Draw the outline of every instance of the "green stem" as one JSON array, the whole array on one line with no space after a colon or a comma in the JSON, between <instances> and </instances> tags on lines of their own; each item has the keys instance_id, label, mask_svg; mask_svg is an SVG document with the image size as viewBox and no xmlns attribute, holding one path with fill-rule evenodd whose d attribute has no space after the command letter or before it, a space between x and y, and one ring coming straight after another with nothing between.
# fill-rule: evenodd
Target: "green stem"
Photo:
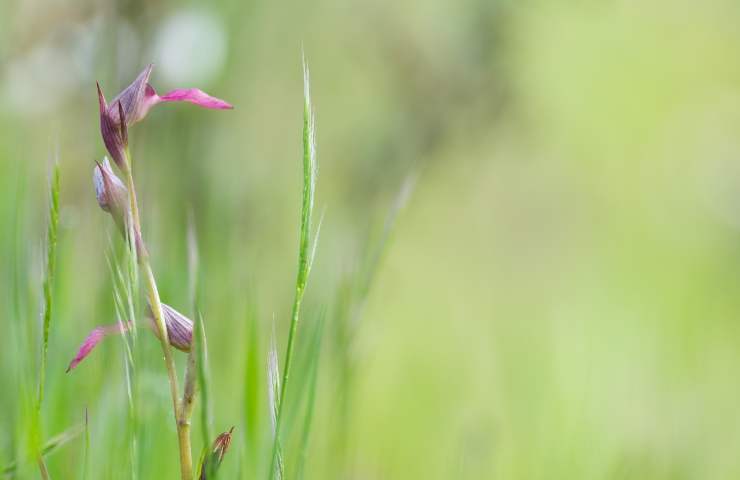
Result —
<instances>
[{"instance_id":1,"label":"green stem","mask_svg":"<svg viewBox=\"0 0 740 480\"><path fill-rule=\"evenodd\" d=\"M188 421L183 421L179 404L178 384L176 371L171 347L168 339L167 330L160 299L155 279L141 233L141 226L134 182L131 170L130 155L127 149L126 154L126 166L123 170L126 180L129 193L130 209L137 251L138 259L144 271L147 293L152 312L163 352L170 388L173 405L173 410L177 431L180 457L181 475L182 480L192 480L192 463Z\"/></svg>"},{"instance_id":2,"label":"green stem","mask_svg":"<svg viewBox=\"0 0 740 480\"><path fill-rule=\"evenodd\" d=\"M41 429L41 408L44 397L48 351L49 331L52 313L52 292L56 266L57 233L59 217L59 165L55 164L53 169L50 192L49 221L47 235L47 263L43 286L44 307L43 314L43 332L42 347L39 371L39 377L38 394L35 412L35 443L34 448L40 449L40 445L43 435ZM43 459L43 455L39 450L38 457L38 464L42 479L49 479L48 470Z\"/></svg>"},{"instance_id":3,"label":"green stem","mask_svg":"<svg viewBox=\"0 0 740 480\"><path fill-rule=\"evenodd\" d=\"M280 433L284 415L284 407L292 362L295 340L300 314L301 307L310 268L311 257L310 242L311 219L314 201L315 161L314 128L309 91L308 70L304 59L304 101L303 124L303 185L299 253L298 270L296 280L296 290L291 315L291 319L280 394L277 400L278 410L269 476L273 479L280 441Z\"/></svg>"}]
</instances>

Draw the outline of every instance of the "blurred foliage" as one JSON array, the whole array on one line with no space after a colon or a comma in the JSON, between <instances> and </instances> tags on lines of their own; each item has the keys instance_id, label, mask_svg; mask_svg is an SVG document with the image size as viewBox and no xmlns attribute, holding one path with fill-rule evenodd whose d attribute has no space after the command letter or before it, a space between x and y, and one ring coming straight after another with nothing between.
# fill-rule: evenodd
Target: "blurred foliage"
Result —
<instances>
[{"instance_id":1,"label":"blurred foliage","mask_svg":"<svg viewBox=\"0 0 740 480\"><path fill-rule=\"evenodd\" d=\"M293 3L217 0L207 3L164 1L81 2L0 0L0 300L6 343L0 351L0 464L23 454L27 398L33 398L41 328L40 303L48 171L57 152L61 169L61 204L54 319L51 323L43 428L47 438L81 422L89 408L90 478L129 478L123 343L107 339L75 372L62 373L79 343L96 324L114 322L115 312L106 253L118 234L93 200L92 163L105 153L99 137L95 80L110 94L126 85L147 62L156 62L152 82L157 89L197 86L236 105L233 112L209 112L187 105L163 105L130 132L144 225L163 300L188 312L187 219L192 208L201 251L200 306L208 334L214 431L237 427L222 477L264 478L269 450L266 354L274 317L280 353L284 351L294 284L301 186L302 45L312 71L313 100L317 111L319 175L316 206L326 212L307 298L297 359L307 358L317 324L326 310L321 358L305 475L310 478L516 478L695 479L740 477L740 388L733 367L740 363L740 35L740 5L735 1L684 2L459 0ZM153 335L140 336L141 435L138 478L175 478L177 449L164 371ZM404 178L418 174L417 187L406 208L400 211L365 300L357 292ZM72 478L82 470L83 438L61 447L47 462L53 478ZM287 466L300 454L303 402L294 402ZM311 371L308 359L294 374L300 392L307 392ZM19 470L19 479L38 475L32 463ZM201 428L197 420L193 437L196 458Z\"/></svg>"}]
</instances>

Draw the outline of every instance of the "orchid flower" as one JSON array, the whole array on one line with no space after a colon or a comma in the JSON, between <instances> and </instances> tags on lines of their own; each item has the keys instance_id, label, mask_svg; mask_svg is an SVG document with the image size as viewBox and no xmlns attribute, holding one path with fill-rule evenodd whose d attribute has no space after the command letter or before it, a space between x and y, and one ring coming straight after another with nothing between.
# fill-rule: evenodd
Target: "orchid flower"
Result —
<instances>
[{"instance_id":1,"label":"orchid flower","mask_svg":"<svg viewBox=\"0 0 740 480\"><path fill-rule=\"evenodd\" d=\"M170 344L177 349L188 353L192 347L193 322L175 309L166 304L162 303L162 308ZM88 335L79 348L77 353L70 363L66 371L68 372L75 368L80 362L86 358L99 343L107 336L122 334L133 328L133 322L130 321L126 323L120 322L116 324L99 326L92 330ZM150 325L154 333L158 336L157 331L153 322L153 316L150 309L148 309L148 317Z\"/></svg>"},{"instance_id":2,"label":"orchid flower","mask_svg":"<svg viewBox=\"0 0 740 480\"><path fill-rule=\"evenodd\" d=\"M116 176L111 167L106 156L101 164L96 162L93 173L93 181L95 189L96 198L101 209L111 214L115 222L123 233L126 231L125 226L125 219L127 215L129 206L128 197L128 190L120 179Z\"/></svg>"},{"instance_id":3,"label":"orchid flower","mask_svg":"<svg viewBox=\"0 0 740 480\"><path fill-rule=\"evenodd\" d=\"M210 109L233 109L232 105L220 99L210 96L198 88L176 89L160 96L148 82L154 65L150 63L137 77L131 84L120 93L108 104L98 83L98 91L101 125L101 131L105 145L114 160L119 167L123 168L124 157L123 152L127 145L126 131L128 127L142 120L153 106L165 102L186 102Z\"/></svg>"},{"instance_id":4,"label":"orchid flower","mask_svg":"<svg viewBox=\"0 0 740 480\"><path fill-rule=\"evenodd\" d=\"M93 181L95 189L96 198L101 208L112 215L121 232L126 235L125 220L129 209L128 198L128 192L124 184L114 173L107 158L101 163L97 163L93 172ZM171 345L179 350L186 352L190 350L192 343L193 322L169 305L161 303L169 341ZM132 322L128 322L96 327L85 340L67 369L69 371L77 366L106 336L121 334L127 331L133 327ZM149 307L148 315L152 329L159 338L158 331L155 327L152 313Z\"/></svg>"}]
</instances>

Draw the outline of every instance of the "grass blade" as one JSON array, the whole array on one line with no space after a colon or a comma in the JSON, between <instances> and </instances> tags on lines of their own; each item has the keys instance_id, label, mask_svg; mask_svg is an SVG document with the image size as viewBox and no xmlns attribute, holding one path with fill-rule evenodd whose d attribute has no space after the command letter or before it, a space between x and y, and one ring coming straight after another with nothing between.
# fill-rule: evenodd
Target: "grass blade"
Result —
<instances>
[{"instance_id":1,"label":"grass blade","mask_svg":"<svg viewBox=\"0 0 740 480\"><path fill-rule=\"evenodd\" d=\"M273 461L269 475L273 478L282 480L284 472L283 455L278 432L280 413L280 397L281 393L279 367L276 341L275 336L274 321L268 357L268 393L273 440Z\"/></svg>"},{"instance_id":2,"label":"grass blade","mask_svg":"<svg viewBox=\"0 0 740 480\"><path fill-rule=\"evenodd\" d=\"M323 336L323 331L324 313L322 312L315 330L310 350L308 355L309 359L308 380L308 392L306 409L300 445L301 449L296 468L296 478L300 480L303 476L305 464L308 457L308 450L310 435L315 407L316 392L321 348L321 343Z\"/></svg>"},{"instance_id":3,"label":"grass blade","mask_svg":"<svg viewBox=\"0 0 740 480\"><path fill-rule=\"evenodd\" d=\"M117 322L121 329L121 340L124 346L124 372L126 383L127 403L128 407L127 442L130 447L129 456L132 478L137 478L137 470L139 455L138 447L139 427L138 399L139 395L139 380L136 370L136 310L135 299L133 293L137 291L137 286L131 283L137 279L138 274L131 270L138 268L135 262L135 258L129 248L125 253L125 266L128 274L123 273L121 263L117 260L111 240L110 245L110 254L106 255L108 264L112 279L114 305ZM131 325L130 332L124 325Z\"/></svg>"},{"instance_id":4,"label":"grass blade","mask_svg":"<svg viewBox=\"0 0 740 480\"><path fill-rule=\"evenodd\" d=\"M53 285L56 265L57 236L59 217L59 191L60 187L59 172L59 165L55 162L52 172L50 188L49 209L46 244L46 267L43 282L43 314L41 356L39 367L39 377L38 392L32 430L32 448L37 457L37 461L42 479L49 479L48 470L44 462L43 453L39 451L43 436L41 421L41 407L43 402L45 390L49 332L51 320L53 303Z\"/></svg>"},{"instance_id":5,"label":"grass blade","mask_svg":"<svg viewBox=\"0 0 740 480\"><path fill-rule=\"evenodd\" d=\"M197 369L198 384L200 388L201 395L200 418L201 416L203 448L207 449L210 444L210 439L213 438L212 433L210 406L208 358L206 334L202 315L198 314L194 320L194 347L197 353L197 359L196 363Z\"/></svg>"},{"instance_id":6,"label":"grass blade","mask_svg":"<svg viewBox=\"0 0 740 480\"><path fill-rule=\"evenodd\" d=\"M90 453L90 440L89 423L88 410L86 406L85 411L84 432L85 438L83 458L83 472L82 476L83 480L87 480L89 477Z\"/></svg>"},{"instance_id":7,"label":"grass blade","mask_svg":"<svg viewBox=\"0 0 740 480\"><path fill-rule=\"evenodd\" d=\"M70 428L59 434L49 439L44 445L41 450L41 455L45 457L50 455L66 444L73 440L82 433L85 428L85 426L81 424ZM17 461L11 461L0 470L0 475L13 475L18 466Z\"/></svg>"},{"instance_id":8,"label":"grass blade","mask_svg":"<svg viewBox=\"0 0 740 480\"><path fill-rule=\"evenodd\" d=\"M311 243L311 222L314 204L314 197L317 174L315 118L310 97L310 89L309 72L304 56L303 61L304 104L303 117L303 187L297 276L295 293L291 316L280 395L277 399L277 414L271 464L269 475L274 475L277 460L282 420L284 415L284 410L297 330L302 302L310 270L313 250Z\"/></svg>"},{"instance_id":9,"label":"grass blade","mask_svg":"<svg viewBox=\"0 0 740 480\"><path fill-rule=\"evenodd\" d=\"M198 355L198 347L191 347L186 360L185 375L183 394L180 404L180 422L184 423L185 434L189 436L190 432L191 417L194 406L196 391L196 383L198 380L198 368L196 364ZM189 211L188 218L188 224L186 241L188 254L188 294L193 316L197 322L198 302L198 283L197 279L198 275L198 265L199 259L196 232L192 210Z\"/></svg>"},{"instance_id":10,"label":"grass blade","mask_svg":"<svg viewBox=\"0 0 740 480\"><path fill-rule=\"evenodd\" d=\"M47 230L46 270L43 282L44 311L43 312L43 334L38 393L37 406L37 410L40 410L44 397L44 391L48 350L49 329L52 315L52 290L56 266L57 235L59 216L59 191L60 187L59 172L59 164L55 163L52 173L50 192L50 197L49 216Z\"/></svg>"},{"instance_id":11,"label":"grass blade","mask_svg":"<svg viewBox=\"0 0 740 480\"><path fill-rule=\"evenodd\" d=\"M259 339L260 331L256 304L254 298L250 298L247 316L247 330L245 342L246 347L244 371L244 390L243 394L245 427L243 430L246 460L246 464L253 478L259 470L258 458L260 458L258 446L262 423L261 419L262 405L261 396L264 392L263 382L262 357Z\"/></svg>"}]
</instances>

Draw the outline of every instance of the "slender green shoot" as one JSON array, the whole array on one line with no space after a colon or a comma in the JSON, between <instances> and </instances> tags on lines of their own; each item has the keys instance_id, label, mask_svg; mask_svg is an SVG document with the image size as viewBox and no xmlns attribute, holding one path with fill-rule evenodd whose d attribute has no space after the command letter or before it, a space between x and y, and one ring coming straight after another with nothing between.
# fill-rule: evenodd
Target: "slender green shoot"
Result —
<instances>
[{"instance_id":1,"label":"slender green shoot","mask_svg":"<svg viewBox=\"0 0 740 480\"><path fill-rule=\"evenodd\" d=\"M274 319L270 347L268 354L268 393L273 440L274 457L271 468L270 476L278 480L282 480L284 473L284 466L282 448L278 434L280 414L280 398L281 394L278 358L274 324Z\"/></svg>"},{"instance_id":2,"label":"slender green shoot","mask_svg":"<svg viewBox=\"0 0 740 480\"><path fill-rule=\"evenodd\" d=\"M347 428L351 414L354 371L354 363L351 349L355 334L361 319L372 285L389 246L392 233L398 217L413 193L417 179L417 173L411 173L404 180L385 217L380 235L376 238L370 236L363 249L363 259L358 272L346 278L340 286L337 298L337 317L333 323L335 327L337 355L339 361L335 362L339 371L338 393L334 396L337 403L335 428L334 447L337 468L341 472L343 468L342 463L345 459L349 438Z\"/></svg>"},{"instance_id":3,"label":"slender green shoot","mask_svg":"<svg viewBox=\"0 0 740 480\"><path fill-rule=\"evenodd\" d=\"M85 410L84 429L85 442L84 446L83 461L83 472L82 476L83 480L87 480L89 478L90 458L90 440L89 423L88 410L86 406Z\"/></svg>"},{"instance_id":4,"label":"slender green shoot","mask_svg":"<svg viewBox=\"0 0 740 480\"><path fill-rule=\"evenodd\" d=\"M52 171L50 191L49 218L47 228L46 257L46 268L43 281L43 316L41 356L39 368L39 377L38 392L34 417L33 448L38 455L37 460L40 471L41 477L45 479L49 478L48 470L39 447L43 436L41 425L41 408L44 397L48 351L49 332L51 320L53 303L53 285L56 267L57 236L59 217L59 191L60 187L59 174L59 164L55 163Z\"/></svg>"},{"instance_id":5,"label":"slender green shoot","mask_svg":"<svg viewBox=\"0 0 740 480\"><path fill-rule=\"evenodd\" d=\"M298 264L295 294L292 309L290 326L280 393L277 402L278 409L269 476L274 475L280 441L280 436L291 369L297 329L300 316L301 306L311 266L314 249L311 244L311 222L314 204L314 197L317 174L315 118L310 97L310 89L309 72L304 55L303 62L304 103L303 116L303 186Z\"/></svg>"},{"instance_id":6,"label":"slender green shoot","mask_svg":"<svg viewBox=\"0 0 740 480\"><path fill-rule=\"evenodd\" d=\"M186 364L184 386L178 422L186 429L186 435L190 436L191 424L191 418L194 407L196 392L196 385L198 381L198 371L197 360L200 345L191 345ZM191 209L188 215L188 223L186 240L188 256L188 292L192 315L196 322L202 323L202 319L198 320L198 266L199 260L197 240L193 214ZM206 433L207 428L205 425L202 432ZM204 443L204 448L208 445Z\"/></svg>"},{"instance_id":7,"label":"slender green shoot","mask_svg":"<svg viewBox=\"0 0 740 480\"><path fill-rule=\"evenodd\" d=\"M137 289L131 284L132 276L122 272L120 264L111 260L111 256L115 257L111 241L111 254L106 256L112 279L115 310L117 321L121 327L121 337L124 347L124 370L126 385L128 412L127 432L132 479L137 477L138 453L138 445L137 441L139 421L138 410L138 378L136 374L135 350L136 346L136 329L135 314L136 310L132 293ZM129 272L132 267L130 257L127 252L127 264Z\"/></svg>"},{"instance_id":8,"label":"slender green shoot","mask_svg":"<svg viewBox=\"0 0 740 480\"><path fill-rule=\"evenodd\" d=\"M52 313L52 294L56 265L57 235L59 216L59 191L60 187L59 172L59 164L55 163L52 173L50 192L50 199L49 216L47 234L46 269L43 284L44 309L43 314L43 338L39 376L39 381L37 405L37 409L39 412L44 398L44 391L48 351L49 331Z\"/></svg>"},{"instance_id":9,"label":"slender green shoot","mask_svg":"<svg viewBox=\"0 0 740 480\"><path fill-rule=\"evenodd\" d=\"M208 358L207 339L202 315L198 314L194 320L194 338L193 347L197 353L197 357L196 361L198 384L200 388L201 395L200 416L203 445L203 449L208 449L212 436L211 411L209 389L209 377Z\"/></svg>"},{"instance_id":10,"label":"slender green shoot","mask_svg":"<svg viewBox=\"0 0 740 480\"><path fill-rule=\"evenodd\" d=\"M181 476L182 480L191 480L193 476L191 447L189 431L180 420L180 398L178 392L177 374L168 335L157 285L141 234L141 224L135 187L131 167L131 156L127 147L125 150L126 166L123 170L126 185L128 189L130 208L130 222L133 226L134 238L134 245L138 247L137 241L141 241L141 250L138 258L145 275L145 283L149 302L158 332L165 363L173 406L173 413L178 435L178 443L180 458Z\"/></svg>"},{"instance_id":11,"label":"slender green shoot","mask_svg":"<svg viewBox=\"0 0 740 480\"><path fill-rule=\"evenodd\" d=\"M263 383L262 356L259 339L260 332L256 302L251 294L248 303L246 337L245 342L246 346L244 372L244 388L243 395L245 428L243 428L244 442L244 452L247 457L245 463L252 476L256 476L259 469L259 459L258 445L262 422L261 410L263 403L260 395L264 393Z\"/></svg>"},{"instance_id":12,"label":"slender green shoot","mask_svg":"<svg viewBox=\"0 0 740 480\"><path fill-rule=\"evenodd\" d=\"M81 424L70 428L59 434L50 438L43 446L40 453L44 458L54 453L63 446L76 438L84 431L85 426ZM0 476L13 475L16 471L19 463L13 460L0 469Z\"/></svg>"},{"instance_id":13,"label":"slender green shoot","mask_svg":"<svg viewBox=\"0 0 740 480\"><path fill-rule=\"evenodd\" d=\"M321 344L323 336L323 325L326 312L322 312L316 325L311 346L308 355L309 362L308 375L308 395L306 401L307 402L300 445L301 449L296 470L296 478L300 480L303 476L305 466L308 456L310 435L315 408L315 404L320 356L321 350Z\"/></svg>"},{"instance_id":14,"label":"slender green shoot","mask_svg":"<svg viewBox=\"0 0 740 480\"><path fill-rule=\"evenodd\" d=\"M370 249L364 265L363 270L360 275L355 296L356 300L350 320L352 327L356 324L364 308L372 284L384 256L388 248L389 241L398 216L408 202L414 190L416 184L417 178L416 174L412 173L404 180L393 202L385 219L382 232L374 247Z\"/></svg>"}]
</instances>

